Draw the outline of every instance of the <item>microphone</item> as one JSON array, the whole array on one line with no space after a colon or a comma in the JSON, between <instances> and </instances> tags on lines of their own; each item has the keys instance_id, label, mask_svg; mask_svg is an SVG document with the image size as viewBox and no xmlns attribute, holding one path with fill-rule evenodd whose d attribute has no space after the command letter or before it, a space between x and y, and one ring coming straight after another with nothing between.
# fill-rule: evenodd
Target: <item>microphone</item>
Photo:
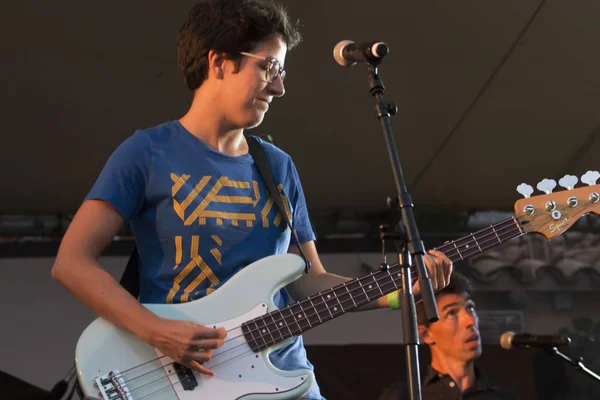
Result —
<instances>
[{"instance_id":1,"label":"microphone","mask_svg":"<svg viewBox=\"0 0 600 400\"><path fill-rule=\"evenodd\" d=\"M358 44L349 40L343 40L336 44L333 50L333 57L338 64L345 67L353 66L358 62L362 62L376 64L380 63L390 50L387 44L383 42L369 42Z\"/></svg>"},{"instance_id":2,"label":"microphone","mask_svg":"<svg viewBox=\"0 0 600 400\"><path fill-rule=\"evenodd\" d=\"M571 341L569 337L556 335L535 335L527 333L517 334L509 331L502 334L500 338L500 344L503 349L520 348L535 348L544 349L570 345Z\"/></svg>"}]
</instances>

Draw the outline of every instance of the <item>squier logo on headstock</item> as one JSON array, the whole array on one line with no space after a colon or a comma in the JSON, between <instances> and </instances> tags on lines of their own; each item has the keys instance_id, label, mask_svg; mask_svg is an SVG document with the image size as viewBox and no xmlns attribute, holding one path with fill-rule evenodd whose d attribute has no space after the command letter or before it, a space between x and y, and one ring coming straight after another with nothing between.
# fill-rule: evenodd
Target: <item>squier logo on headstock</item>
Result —
<instances>
[{"instance_id":1,"label":"squier logo on headstock","mask_svg":"<svg viewBox=\"0 0 600 400\"><path fill-rule=\"evenodd\" d=\"M581 182L586 183L588 187L575 188L579 178L569 174L559 180L558 184L568 190L554 193L553 189L557 186L556 181L546 178L537 184L537 189L547 194L530 197L534 190L530 185L523 183L517 187L517 191L525 197L515 203L516 217L522 225L525 231L539 233L550 239L563 233L569 228L581 217L591 212L595 214L600 213L600 186L595 183L600 177L599 171L587 171L581 178Z\"/></svg>"}]
</instances>

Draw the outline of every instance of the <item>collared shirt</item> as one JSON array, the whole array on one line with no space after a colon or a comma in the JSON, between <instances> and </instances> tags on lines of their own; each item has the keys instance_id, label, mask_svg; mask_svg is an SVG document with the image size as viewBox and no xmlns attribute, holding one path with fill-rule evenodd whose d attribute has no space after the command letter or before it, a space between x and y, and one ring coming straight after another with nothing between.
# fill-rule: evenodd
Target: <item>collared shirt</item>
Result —
<instances>
[{"instance_id":1,"label":"collared shirt","mask_svg":"<svg viewBox=\"0 0 600 400\"><path fill-rule=\"evenodd\" d=\"M441 374L429 365L427 373L424 379L421 391L423 400L436 400L438 399L451 400L514 400L517 398L515 394L506 389L502 388L480 372L478 368L475 368L476 382L462 394L455 381L448 375Z\"/></svg>"},{"instance_id":2,"label":"collared shirt","mask_svg":"<svg viewBox=\"0 0 600 400\"><path fill-rule=\"evenodd\" d=\"M458 386L449 375L445 375L438 372L429 365L421 387L422 400L516 400L517 396L513 392L501 387L492 381L475 368L476 382L462 394ZM386 389L379 400L409 400L408 384L404 382Z\"/></svg>"}]
</instances>

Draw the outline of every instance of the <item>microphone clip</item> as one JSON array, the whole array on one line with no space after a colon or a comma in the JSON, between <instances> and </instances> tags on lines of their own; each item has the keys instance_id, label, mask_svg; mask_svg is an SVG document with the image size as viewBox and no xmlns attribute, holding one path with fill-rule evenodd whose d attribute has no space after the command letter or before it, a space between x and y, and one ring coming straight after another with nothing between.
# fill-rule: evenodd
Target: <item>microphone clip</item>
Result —
<instances>
[{"instance_id":1,"label":"microphone clip","mask_svg":"<svg viewBox=\"0 0 600 400\"><path fill-rule=\"evenodd\" d=\"M396 114L398 110L398 108L394 103L390 103L388 104L378 104L375 106L378 118L382 118L384 116L388 116L386 117L392 116Z\"/></svg>"}]
</instances>

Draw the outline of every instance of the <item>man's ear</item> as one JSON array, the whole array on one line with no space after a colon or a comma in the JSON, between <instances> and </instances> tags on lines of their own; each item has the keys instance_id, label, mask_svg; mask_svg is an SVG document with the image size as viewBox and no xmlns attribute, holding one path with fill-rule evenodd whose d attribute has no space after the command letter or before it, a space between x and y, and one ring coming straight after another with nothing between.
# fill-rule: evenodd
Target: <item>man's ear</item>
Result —
<instances>
[{"instance_id":1,"label":"man's ear","mask_svg":"<svg viewBox=\"0 0 600 400\"><path fill-rule=\"evenodd\" d=\"M215 51L214 50L210 50L207 57L208 63L208 76L212 75L218 79L223 79L224 75L224 65L227 60L224 53Z\"/></svg>"},{"instance_id":2,"label":"man's ear","mask_svg":"<svg viewBox=\"0 0 600 400\"><path fill-rule=\"evenodd\" d=\"M435 342L433 334L429 328L423 325L418 325L418 333L421 340L423 342L429 345L431 345L435 344Z\"/></svg>"}]
</instances>

